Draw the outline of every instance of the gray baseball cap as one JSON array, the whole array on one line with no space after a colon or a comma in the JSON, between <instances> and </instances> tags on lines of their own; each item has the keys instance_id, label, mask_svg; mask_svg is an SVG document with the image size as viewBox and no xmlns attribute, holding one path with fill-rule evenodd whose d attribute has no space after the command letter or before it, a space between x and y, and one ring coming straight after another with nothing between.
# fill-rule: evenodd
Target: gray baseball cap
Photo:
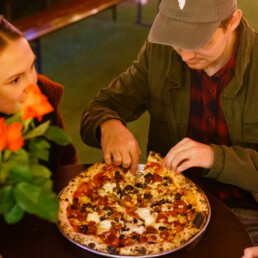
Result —
<instances>
[{"instance_id":1,"label":"gray baseball cap","mask_svg":"<svg viewBox=\"0 0 258 258\"><path fill-rule=\"evenodd\" d=\"M204 47L210 40L222 21L230 17L237 8L237 0L162 0L159 7L159 11L154 21L147 39L153 43L163 44L172 46L176 46L184 49L195 50Z\"/></svg>"}]
</instances>

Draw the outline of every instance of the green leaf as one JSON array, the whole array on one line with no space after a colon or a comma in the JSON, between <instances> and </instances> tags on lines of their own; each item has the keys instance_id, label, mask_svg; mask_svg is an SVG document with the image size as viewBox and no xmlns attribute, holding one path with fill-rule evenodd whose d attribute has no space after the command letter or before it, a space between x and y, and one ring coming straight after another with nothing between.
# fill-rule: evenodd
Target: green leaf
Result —
<instances>
[{"instance_id":1,"label":"green leaf","mask_svg":"<svg viewBox=\"0 0 258 258\"><path fill-rule=\"evenodd\" d=\"M19 112L15 114L5 120L5 122L8 126L16 122L24 123L23 122L21 112Z\"/></svg>"},{"instance_id":2,"label":"green leaf","mask_svg":"<svg viewBox=\"0 0 258 258\"><path fill-rule=\"evenodd\" d=\"M31 151L32 155L42 160L47 161L48 161L49 157L49 150L51 146L49 142L44 139L38 138L33 138L35 139L31 139L29 145L30 153Z\"/></svg>"},{"instance_id":3,"label":"green leaf","mask_svg":"<svg viewBox=\"0 0 258 258\"><path fill-rule=\"evenodd\" d=\"M15 204L9 211L4 213L4 217L5 221L9 224L13 224L18 222L19 221L20 221L24 214L24 210L17 204Z\"/></svg>"},{"instance_id":4,"label":"green leaf","mask_svg":"<svg viewBox=\"0 0 258 258\"><path fill-rule=\"evenodd\" d=\"M9 163L0 163L0 185L3 184L3 185L7 183L9 175Z\"/></svg>"},{"instance_id":5,"label":"green leaf","mask_svg":"<svg viewBox=\"0 0 258 258\"><path fill-rule=\"evenodd\" d=\"M9 179L11 183L18 183L24 181L30 182L32 179L32 175L30 169L27 165L24 165L20 163L14 163L12 167L10 169L9 175Z\"/></svg>"},{"instance_id":6,"label":"green leaf","mask_svg":"<svg viewBox=\"0 0 258 258\"><path fill-rule=\"evenodd\" d=\"M12 206L13 206L15 202L14 200L14 196L13 187L9 185L10 186L4 186L4 187L0 189L0 214L5 213L10 210Z\"/></svg>"},{"instance_id":7,"label":"green leaf","mask_svg":"<svg viewBox=\"0 0 258 258\"><path fill-rule=\"evenodd\" d=\"M48 193L42 192L40 196L39 202L38 204L37 211L35 214L42 218L43 218L55 223L57 222L57 216L59 209L59 202L58 198L55 193Z\"/></svg>"},{"instance_id":8,"label":"green leaf","mask_svg":"<svg viewBox=\"0 0 258 258\"><path fill-rule=\"evenodd\" d=\"M11 150L5 149L3 152L3 160L6 161L10 158L13 153L14 152L9 151Z\"/></svg>"},{"instance_id":9,"label":"green leaf","mask_svg":"<svg viewBox=\"0 0 258 258\"><path fill-rule=\"evenodd\" d=\"M29 162L29 153L23 149L22 148L13 153L12 157L12 161L13 160L22 164L28 164Z\"/></svg>"},{"instance_id":10,"label":"green leaf","mask_svg":"<svg viewBox=\"0 0 258 258\"><path fill-rule=\"evenodd\" d=\"M51 174L51 171L46 167L42 165L38 164L33 164L31 165L30 166L31 172L34 177L37 177L50 178Z\"/></svg>"},{"instance_id":11,"label":"green leaf","mask_svg":"<svg viewBox=\"0 0 258 258\"><path fill-rule=\"evenodd\" d=\"M14 190L14 194L16 202L26 211L30 213L34 213L35 215L36 210L36 206L39 202L40 192L41 194L41 189L39 186L31 184L32 183L22 182L18 184L17 185Z\"/></svg>"},{"instance_id":12,"label":"green leaf","mask_svg":"<svg viewBox=\"0 0 258 258\"><path fill-rule=\"evenodd\" d=\"M33 181L33 184L38 185L41 187L42 191L47 192L51 192L53 187L53 183L52 180L46 178L38 177L37 179L36 177Z\"/></svg>"},{"instance_id":13,"label":"green leaf","mask_svg":"<svg viewBox=\"0 0 258 258\"><path fill-rule=\"evenodd\" d=\"M68 145L71 141L71 140L70 136L67 135L64 130L58 127L54 126L50 126L45 133L44 136L48 139L55 142L60 145Z\"/></svg>"},{"instance_id":14,"label":"green leaf","mask_svg":"<svg viewBox=\"0 0 258 258\"><path fill-rule=\"evenodd\" d=\"M48 128L50 123L50 120L49 120L45 122L36 127L29 132L23 136L24 140L25 140L36 137L40 136L44 134Z\"/></svg>"},{"instance_id":15,"label":"green leaf","mask_svg":"<svg viewBox=\"0 0 258 258\"><path fill-rule=\"evenodd\" d=\"M35 190L40 188L34 185L28 185L28 183L19 183L21 184L14 189L15 197L15 198L19 206L27 212L30 213L34 214L42 218L46 219L50 221L55 222L57 221L57 215L59 208L59 201L55 193L51 192L39 191ZM35 192L32 194L35 196L32 198L28 195L28 191L29 189ZM24 184L27 184L26 187ZM20 186L22 184L24 185Z\"/></svg>"}]
</instances>

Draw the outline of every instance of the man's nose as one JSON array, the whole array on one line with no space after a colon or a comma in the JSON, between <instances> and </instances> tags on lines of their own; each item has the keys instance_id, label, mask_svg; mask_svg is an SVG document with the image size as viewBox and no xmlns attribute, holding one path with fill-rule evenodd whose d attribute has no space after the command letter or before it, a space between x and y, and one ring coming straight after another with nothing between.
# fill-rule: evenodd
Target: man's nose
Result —
<instances>
[{"instance_id":1,"label":"man's nose","mask_svg":"<svg viewBox=\"0 0 258 258\"><path fill-rule=\"evenodd\" d=\"M195 51L190 50L182 49L180 55L181 53L182 60L186 62L190 60L195 57L195 53L196 55Z\"/></svg>"}]
</instances>

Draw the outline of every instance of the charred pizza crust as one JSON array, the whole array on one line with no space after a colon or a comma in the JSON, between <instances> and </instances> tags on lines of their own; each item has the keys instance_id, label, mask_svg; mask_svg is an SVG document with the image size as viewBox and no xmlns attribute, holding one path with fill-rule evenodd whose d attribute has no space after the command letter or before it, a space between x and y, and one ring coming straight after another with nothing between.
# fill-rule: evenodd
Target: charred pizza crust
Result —
<instances>
[{"instance_id":1,"label":"charred pizza crust","mask_svg":"<svg viewBox=\"0 0 258 258\"><path fill-rule=\"evenodd\" d=\"M144 170L133 176L129 170L114 165L108 166L102 161L95 164L72 179L60 195L59 227L63 234L73 241L89 248L102 252L117 255L125 255L140 256L161 253L180 247L195 235L202 230L208 218L209 208L205 195L195 184L181 174L169 171L162 167L162 158L156 153L150 151Z\"/></svg>"}]
</instances>

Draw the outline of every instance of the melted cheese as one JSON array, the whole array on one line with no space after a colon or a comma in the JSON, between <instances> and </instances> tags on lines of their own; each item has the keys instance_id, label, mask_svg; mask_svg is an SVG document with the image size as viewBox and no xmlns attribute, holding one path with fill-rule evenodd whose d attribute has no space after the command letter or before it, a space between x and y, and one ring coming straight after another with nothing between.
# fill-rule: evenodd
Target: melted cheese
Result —
<instances>
[{"instance_id":1,"label":"melted cheese","mask_svg":"<svg viewBox=\"0 0 258 258\"><path fill-rule=\"evenodd\" d=\"M145 227L141 226L129 225L127 223L126 227L130 230L126 231L123 231L124 236L125 235L129 235L134 232L139 234L143 234L144 230L145 232Z\"/></svg>"},{"instance_id":2,"label":"melted cheese","mask_svg":"<svg viewBox=\"0 0 258 258\"><path fill-rule=\"evenodd\" d=\"M98 225L98 234L100 234L104 232L109 231L109 229L110 229L112 225L111 222L113 221L109 220L102 220L104 221L100 221L100 223Z\"/></svg>"},{"instance_id":3,"label":"melted cheese","mask_svg":"<svg viewBox=\"0 0 258 258\"><path fill-rule=\"evenodd\" d=\"M100 218L97 212L91 212L93 213L89 213L87 216L87 221L95 221L93 222L99 223L100 219Z\"/></svg>"},{"instance_id":4,"label":"melted cheese","mask_svg":"<svg viewBox=\"0 0 258 258\"><path fill-rule=\"evenodd\" d=\"M150 214L150 210L147 208L138 208L136 211L141 218L144 219L144 220L146 224L147 225L151 225L155 223L155 218L154 216Z\"/></svg>"},{"instance_id":5,"label":"melted cheese","mask_svg":"<svg viewBox=\"0 0 258 258\"><path fill-rule=\"evenodd\" d=\"M112 183L108 182L103 185L103 189L104 189L106 193L113 193L113 188L116 187L116 183Z\"/></svg>"}]
</instances>

